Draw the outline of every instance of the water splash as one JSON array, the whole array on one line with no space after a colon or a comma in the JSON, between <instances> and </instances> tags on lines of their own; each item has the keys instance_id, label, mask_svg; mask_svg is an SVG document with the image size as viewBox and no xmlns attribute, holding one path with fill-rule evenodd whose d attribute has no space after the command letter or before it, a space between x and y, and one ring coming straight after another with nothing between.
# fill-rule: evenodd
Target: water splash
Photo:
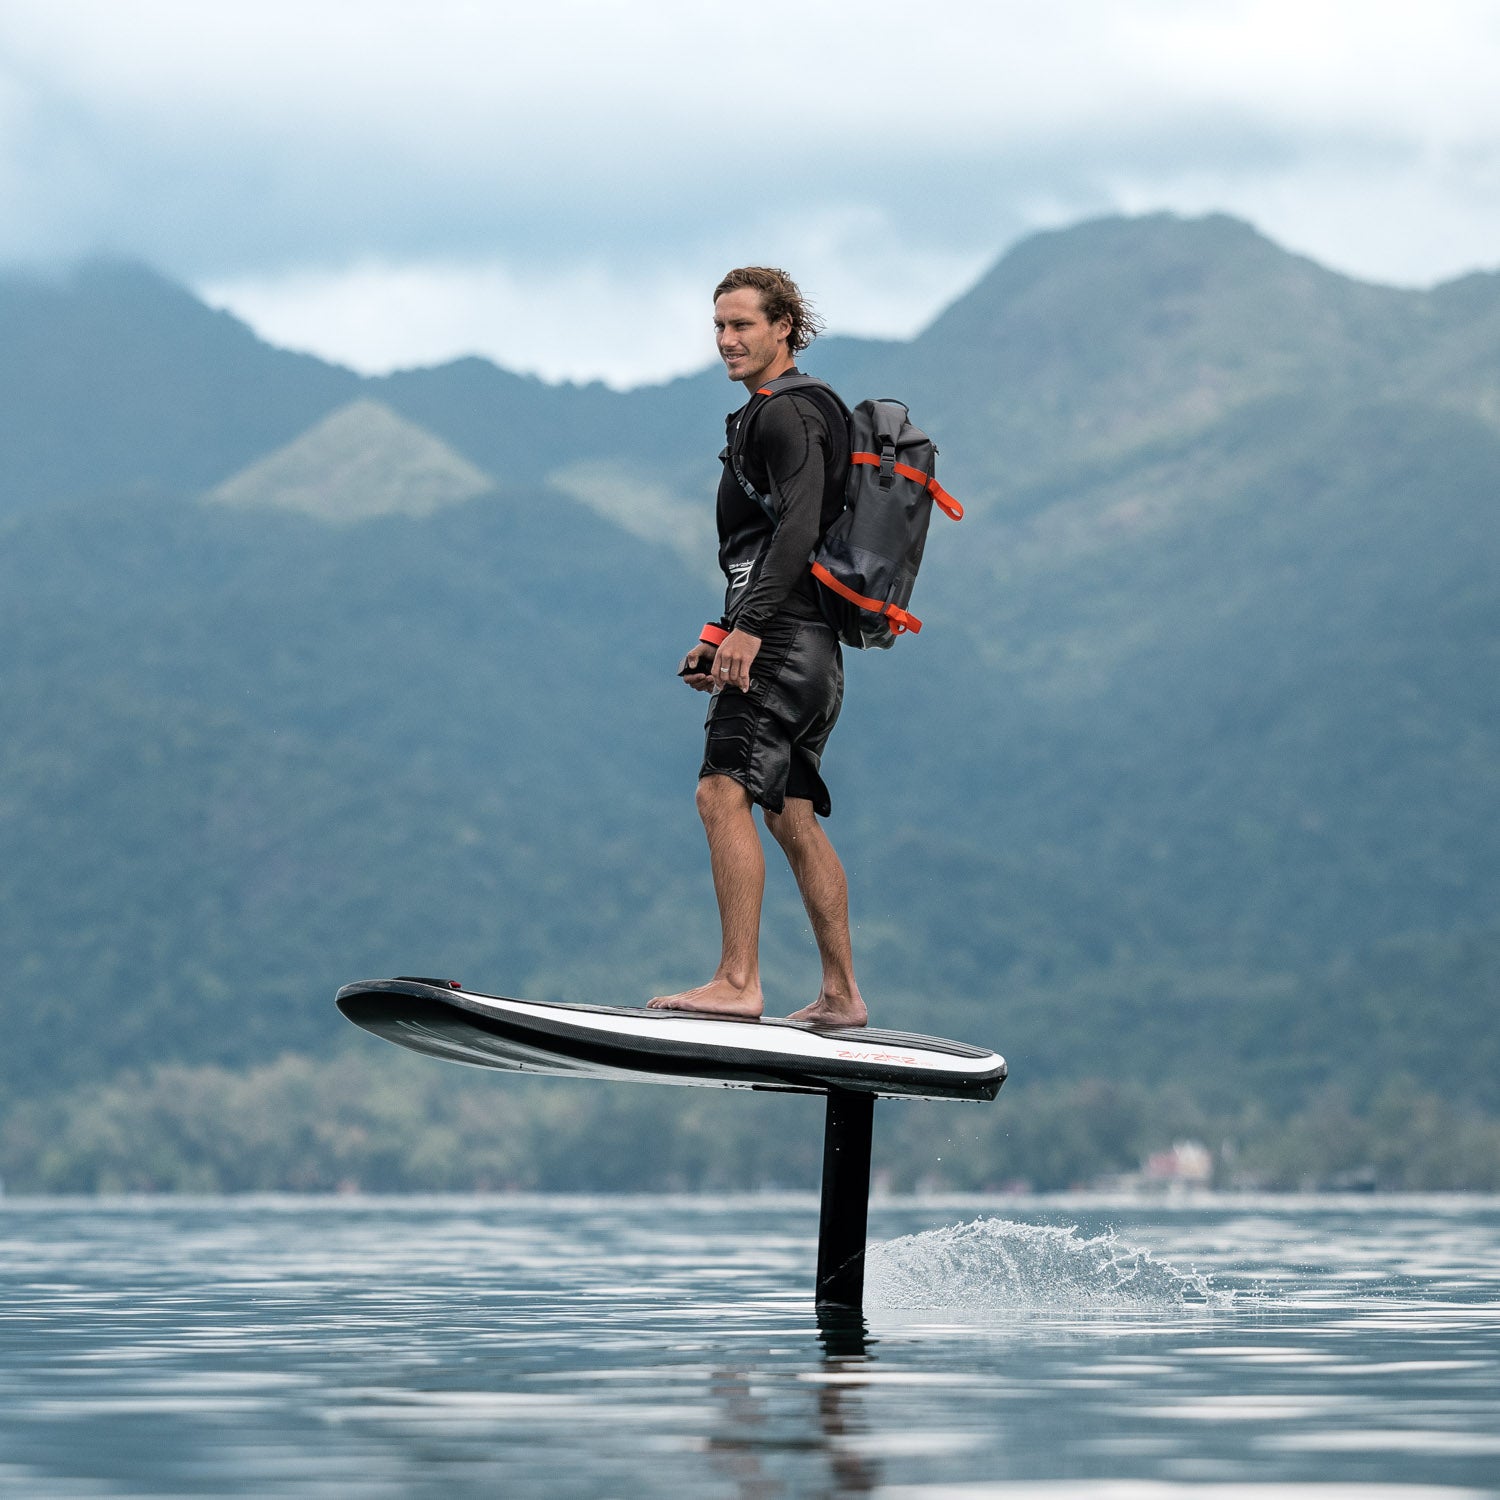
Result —
<instances>
[{"instance_id":1,"label":"water splash","mask_svg":"<svg viewBox=\"0 0 1500 1500\"><path fill-rule=\"evenodd\" d=\"M869 1247L866 1264L866 1302L873 1307L1013 1312L1104 1310L1167 1311L1223 1301L1203 1274L1182 1271L1120 1242L1114 1232L1082 1239L1075 1228L1030 1225L990 1218L910 1235Z\"/></svg>"}]
</instances>

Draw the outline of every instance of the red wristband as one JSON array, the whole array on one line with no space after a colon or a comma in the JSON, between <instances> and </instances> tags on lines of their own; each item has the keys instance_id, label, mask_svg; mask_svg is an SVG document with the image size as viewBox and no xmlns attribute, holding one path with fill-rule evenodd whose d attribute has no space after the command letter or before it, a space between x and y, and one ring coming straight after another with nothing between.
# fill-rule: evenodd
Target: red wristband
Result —
<instances>
[{"instance_id":1,"label":"red wristband","mask_svg":"<svg viewBox=\"0 0 1500 1500\"><path fill-rule=\"evenodd\" d=\"M717 648L727 636L729 632L716 624L710 623L704 625L699 638L700 642L708 644Z\"/></svg>"}]
</instances>

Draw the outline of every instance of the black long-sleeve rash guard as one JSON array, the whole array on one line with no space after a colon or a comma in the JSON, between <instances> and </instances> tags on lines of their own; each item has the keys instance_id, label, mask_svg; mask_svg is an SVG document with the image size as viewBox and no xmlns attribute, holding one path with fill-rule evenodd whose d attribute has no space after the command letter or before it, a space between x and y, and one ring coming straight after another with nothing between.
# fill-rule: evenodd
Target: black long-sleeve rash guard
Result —
<instances>
[{"instance_id":1,"label":"black long-sleeve rash guard","mask_svg":"<svg viewBox=\"0 0 1500 1500\"><path fill-rule=\"evenodd\" d=\"M726 462L718 493L719 560L728 582L724 624L763 638L778 615L802 619L822 618L809 560L824 531L841 512L848 459L847 435L842 430L834 441L823 401L802 392L787 392L773 398L755 398L727 421L727 437L743 475L759 492L770 496L777 515L774 525L763 508L747 494Z\"/></svg>"}]
</instances>

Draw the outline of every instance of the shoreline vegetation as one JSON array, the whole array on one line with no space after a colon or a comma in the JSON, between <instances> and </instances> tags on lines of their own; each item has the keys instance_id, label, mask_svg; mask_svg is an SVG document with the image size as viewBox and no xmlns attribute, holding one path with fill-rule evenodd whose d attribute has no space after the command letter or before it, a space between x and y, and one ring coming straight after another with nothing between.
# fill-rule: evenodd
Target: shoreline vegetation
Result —
<instances>
[{"instance_id":1,"label":"shoreline vegetation","mask_svg":"<svg viewBox=\"0 0 1500 1500\"><path fill-rule=\"evenodd\" d=\"M348 1052L327 1060L294 1053L243 1071L211 1065L167 1065L0 1108L0 1181L12 1195L493 1192L679 1192L817 1188L822 1152L822 1097L491 1078L399 1056L374 1058ZM877 1113L874 1186L877 1192L1047 1192L1092 1188L1158 1194L1211 1189L1250 1191L1500 1191L1500 1122L1397 1079L1363 1101L1330 1084L1284 1117L1252 1106L1212 1112L1182 1090L1086 1079L1053 1083L1009 1082L994 1106L887 1101Z\"/></svg>"}]
</instances>

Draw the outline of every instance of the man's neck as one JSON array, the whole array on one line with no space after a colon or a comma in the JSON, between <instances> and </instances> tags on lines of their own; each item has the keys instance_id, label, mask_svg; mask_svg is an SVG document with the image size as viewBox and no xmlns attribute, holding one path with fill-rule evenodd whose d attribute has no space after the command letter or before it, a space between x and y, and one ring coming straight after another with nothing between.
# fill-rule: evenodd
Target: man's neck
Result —
<instances>
[{"instance_id":1,"label":"man's neck","mask_svg":"<svg viewBox=\"0 0 1500 1500\"><path fill-rule=\"evenodd\" d=\"M757 375L741 382L748 394L753 395L769 382L795 370L795 357L789 353L774 362Z\"/></svg>"}]
</instances>

